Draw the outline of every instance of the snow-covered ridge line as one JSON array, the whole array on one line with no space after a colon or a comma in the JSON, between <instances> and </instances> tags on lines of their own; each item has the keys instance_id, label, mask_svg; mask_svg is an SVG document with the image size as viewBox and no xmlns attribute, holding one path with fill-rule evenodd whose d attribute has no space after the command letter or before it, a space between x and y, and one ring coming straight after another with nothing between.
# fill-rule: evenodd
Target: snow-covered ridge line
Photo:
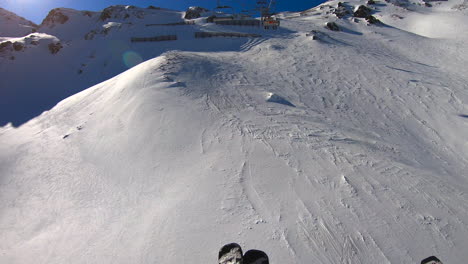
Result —
<instances>
[{"instance_id":1,"label":"snow-covered ridge line","mask_svg":"<svg viewBox=\"0 0 468 264\"><path fill-rule=\"evenodd\" d=\"M2 8L0 8L0 37L18 37L23 36L36 31L38 26L32 22L9 11Z\"/></svg>"}]
</instances>

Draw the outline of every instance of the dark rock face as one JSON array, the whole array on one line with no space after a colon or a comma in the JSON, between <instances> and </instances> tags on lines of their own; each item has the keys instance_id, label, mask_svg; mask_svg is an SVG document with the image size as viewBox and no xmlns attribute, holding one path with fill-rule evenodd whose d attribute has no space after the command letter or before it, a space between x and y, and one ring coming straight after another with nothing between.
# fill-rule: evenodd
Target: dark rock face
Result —
<instances>
[{"instance_id":1,"label":"dark rock face","mask_svg":"<svg viewBox=\"0 0 468 264\"><path fill-rule=\"evenodd\" d=\"M365 18L369 17L371 14L372 10L366 6L362 5L357 8L357 10L353 13L354 17Z\"/></svg>"},{"instance_id":2,"label":"dark rock face","mask_svg":"<svg viewBox=\"0 0 468 264\"><path fill-rule=\"evenodd\" d=\"M378 24L382 22L373 16L371 15L366 18L366 19L369 24Z\"/></svg>"},{"instance_id":3,"label":"dark rock face","mask_svg":"<svg viewBox=\"0 0 468 264\"><path fill-rule=\"evenodd\" d=\"M352 14L352 12L341 2L339 2L337 7L333 13L334 14L339 18L342 18L348 15Z\"/></svg>"},{"instance_id":4,"label":"dark rock face","mask_svg":"<svg viewBox=\"0 0 468 264\"><path fill-rule=\"evenodd\" d=\"M116 6L112 6L108 7L101 11L100 18L101 21L105 21L111 18L116 19L126 19L132 17L136 17L140 19L144 18L145 14L144 10L139 9L134 6L133 6L114 5Z\"/></svg>"},{"instance_id":5,"label":"dark rock face","mask_svg":"<svg viewBox=\"0 0 468 264\"><path fill-rule=\"evenodd\" d=\"M92 17L92 12L90 11L82 11L82 14L85 16Z\"/></svg>"},{"instance_id":6,"label":"dark rock face","mask_svg":"<svg viewBox=\"0 0 468 264\"><path fill-rule=\"evenodd\" d=\"M326 28L328 28L330 30L334 31L338 31L340 30L338 26L335 22L330 22L326 23Z\"/></svg>"},{"instance_id":7,"label":"dark rock face","mask_svg":"<svg viewBox=\"0 0 468 264\"><path fill-rule=\"evenodd\" d=\"M49 51L53 54L54 54L58 53L63 46L62 46L60 42L56 42L58 43L51 43L48 45Z\"/></svg>"},{"instance_id":8,"label":"dark rock face","mask_svg":"<svg viewBox=\"0 0 468 264\"><path fill-rule=\"evenodd\" d=\"M359 18L365 18L368 23L371 24L378 24L382 22L370 14L372 13L372 11L369 7L362 5L358 7L354 13L353 16ZM372 0L368 0L370 1Z\"/></svg>"},{"instance_id":9,"label":"dark rock face","mask_svg":"<svg viewBox=\"0 0 468 264\"><path fill-rule=\"evenodd\" d=\"M184 18L187 19L193 19L201 17L201 13L207 12L208 10L204 8L200 7L189 7L185 14Z\"/></svg>"},{"instance_id":10,"label":"dark rock face","mask_svg":"<svg viewBox=\"0 0 468 264\"><path fill-rule=\"evenodd\" d=\"M373 5L376 4L374 0L368 0L367 4L369 5Z\"/></svg>"},{"instance_id":11,"label":"dark rock face","mask_svg":"<svg viewBox=\"0 0 468 264\"><path fill-rule=\"evenodd\" d=\"M13 49L16 51L21 51L25 49L23 48L25 48L23 44L19 42L14 42L13 45Z\"/></svg>"},{"instance_id":12,"label":"dark rock face","mask_svg":"<svg viewBox=\"0 0 468 264\"><path fill-rule=\"evenodd\" d=\"M91 30L91 31L87 33L84 37L85 40L92 40L94 37L98 32L95 30Z\"/></svg>"},{"instance_id":13,"label":"dark rock face","mask_svg":"<svg viewBox=\"0 0 468 264\"><path fill-rule=\"evenodd\" d=\"M48 15L44 20L42 23L44 25L53 26L57 24L62 24L66 23L69 19L66 15L62 13L60 9L56 8L56 9L51 10Z\"/></svg>"},{"instance_id":14,"label":"dark rock face","mask_svg":"<svg viewBox=\"0 0 468 264\"><path fill-rule=\"evenodd\" d=\"M5 50L10 50L12 46L12 42L10 41L5 41L7 42L0 43L0 52L7 51Z\"/></svg>"},{"instance_id":15,"label":"dark rock face","mask_svg":"<svg viewBox=\"0 0 468 264\"><path fill-rule=\"evenodd\" d=\"M112 17L112 10L111 8L113 7L110 7L106 8L101 12L100 18L103 22L104 21Z\"/></svg>"}]
</instances>

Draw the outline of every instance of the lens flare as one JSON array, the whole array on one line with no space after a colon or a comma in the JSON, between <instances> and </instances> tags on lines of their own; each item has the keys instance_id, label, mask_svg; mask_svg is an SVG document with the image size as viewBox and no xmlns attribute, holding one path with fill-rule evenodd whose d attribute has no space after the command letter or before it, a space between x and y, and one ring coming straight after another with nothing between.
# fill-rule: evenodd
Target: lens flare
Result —
<instances>
[{"instance_id":1,"label":"lens flare","mask_svg":"<svg viewBox=\"0 0 468 264\"><path fill-rule=\"evenodd\" d=\"M133 51L126 51L123 55L123 61L125 65L129 68L131 68L139 64L144 61L143 60L142 57L137 53Z\"/></svg>"}]
</instances>

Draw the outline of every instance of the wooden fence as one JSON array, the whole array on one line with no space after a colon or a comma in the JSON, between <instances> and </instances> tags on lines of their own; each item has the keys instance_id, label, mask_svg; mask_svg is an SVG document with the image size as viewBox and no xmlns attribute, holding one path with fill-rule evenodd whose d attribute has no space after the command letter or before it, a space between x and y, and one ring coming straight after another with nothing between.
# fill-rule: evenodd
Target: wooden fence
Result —
<instances>
[{"instance_id":1,"label":"wooden fence","mask_svg":"<svg viewBox=\"0 0 468 264\"><path fill-rule=\"evenodd\" d=\"M261 21L257 20L224 20L222 21L215 21L216 24L223 25L227 25L244 26L258 26L258 28L261 24Z\"/></svg>"},{"instance_id":2,"label":"wooden fence","mask_svg":"<svg viewBox=\"0 0 468 264\"><path fill-rule=\"evenodd\" d=\"M133 37L131 38L131 42L147 42L164 41L170 41L177 40L177 36L175 35L161 35L163 36L147 37L143 37L139 38L137 37Z\"/></svg>"},{"instance_id":3,"label":"wooden fence","mask_svg":"<svg viewBox=\"0 0 468 264\"><path fill-rule=\"evenodd\" d=\"M195 38L201 38L220 37L261 37L261 35L255 34L242 33L224 32L195 32Z\"/></svg>"},{"instance_id":4,"label":"wooden fence","mask_svg":"<svg viewBox=\"0 0 468 264\"><path fill-rule=\"evenodd\" d=\"M149 26L170 26L187 25L194 25L195 23L195 21L183 21L181 22L170 23L160 24L146 24L147 28Z\"/></svg>"}]
</instances>

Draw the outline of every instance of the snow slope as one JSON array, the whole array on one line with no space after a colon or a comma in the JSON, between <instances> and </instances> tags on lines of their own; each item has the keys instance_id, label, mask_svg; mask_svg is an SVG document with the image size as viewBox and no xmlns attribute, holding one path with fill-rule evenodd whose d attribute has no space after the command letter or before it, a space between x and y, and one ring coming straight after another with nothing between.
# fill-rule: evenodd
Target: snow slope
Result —
<instances>
[{"instance_id":1,"label":"snow slope","mask_svg":"<svg viewBox=\"0 0 468 264\"><path fill-rule=\"evenodd\" d=\"M52 10L37 31L54 37L53 43L59 43L63 48L53 55L47 47L51 42L50 38L40 41L39 45L29 45L21 51L14 51L12 47L4 51L0 50L0 77L2 88L0 92L0 125L11 123L16 127L50 109L60 101L89 87L104 81L143 61L156 57L169 50L206 51L239 51L244 44L249 45L249 39L220 39L198 40L198 45L194 45L194 32L207 31L219 31L253 33L260 30L249 28L221 28L217 25L204 23L205 18L196 20L197 24L184 26L153 26L157 24L183 22L184 12L162 9L134 8L127 6L112 6L100 12L79 11L61 8ZM178 36L178 41L155 42L131 42L131 37L149 37L174 34ZM28 42L28 40L19 40L15 38L4 38L0 44L7 42ZM34 33L34 37L41 37Z\"/></svg>"},{"instance_id":2,"label":"snow slope","mask_svg":"<svg viewBox=\"0 0 468 264\"><path fill-rule=\"evenodd\" d=\"M0 263L215 263L218 249L224 243L235 241L245 247L265 250L273 263L418 263L424 257L435 254L446 263L462 263L467 258L468 230L468 144L465 136L468 132L467 51L458 38L431 38L395 25L369 25L365 20L348 17L337 19L330 11L338 2L328 2L306 12L284 14L281 31L265 33L262 29L248 29L263 34L263 38L242 40L220 39L183 39L177 44L198 47L191 51L167 51L116 76L66 99L50 110L19 127L8 125L0 129ZM383 21L395 14L393 3L379 3L374 9ZM338 32L328 31L323 25L334 20L342 29ZM309 34L313 29L320 40L313 40ZM459 23L466 23L466 16L459 15ZM226 30L239 31L237 27L225 26ZM440 9L434 6L434 17ZM354 7L362 2L350 2Z\"/></svg>"}]
</instances>

